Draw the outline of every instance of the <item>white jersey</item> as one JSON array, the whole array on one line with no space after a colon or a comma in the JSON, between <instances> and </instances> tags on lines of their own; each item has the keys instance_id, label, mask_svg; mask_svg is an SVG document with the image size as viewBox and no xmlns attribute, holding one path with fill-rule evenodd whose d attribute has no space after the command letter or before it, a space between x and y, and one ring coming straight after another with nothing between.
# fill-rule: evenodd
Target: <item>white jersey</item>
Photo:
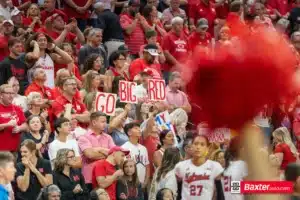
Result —
<instances>
[{"instance_id":1,"label":"white jersey","mask_svg":"<svg viewBox=\"0 0 300 200\"><path fill-rule=\"evenodd\" d=\"M195 166L191 160L186 160L178 163L175 167L175 172L176 176L182 180L182 200L212 200L215 186L215 178L219 176L223 171L222 166L217 162L208 159L205 163L200 166Z\"/></svg>"},{"instance_id":2,"label":"white jersey","mask_svg":"<svg viewBox=\"0 0 300 200\"><path fill-rule=\"evenodd\" d=\"M136 162L137 169L139 181L142 183L144 183L146 174L146 166L149 165L148 153L146 147L140 144L136 145L133 144L129 141L128 141L122 145L122 149L123 148L130 151L130 153L128 157Z\"/></svg>"},{"instance_id":3,"label":"white jersey","mask_svg":"<svg viewBox=\"0 0 300 200\"><path fill-rule=\"evenodd\" d=\"M225 200L242 200L244 199L243 195L239 194L232 194L231 191L231 181L242 181L244 177L246 177L248 173L247 166L245 162L240 160L236 161L231 161L228 168L224 170L223 176L221 182L222 182L222 186L224 193Z\"/></svg>"},{"instance_id":4,"label":"white jersey","mask_svg":"<svg viewBox=\"0 0 300 200\"><path fill-rule=\"evenodd\" d=\"M55 87L54 78L54 63L51 57L47 54L45 54L45 56L39 58L37 62L36 61L35 66L39 66L43 68L46 74L47 78L47 80L45 84L47 87L51 88L51 89Z\"/></svg>"}]
</instances>

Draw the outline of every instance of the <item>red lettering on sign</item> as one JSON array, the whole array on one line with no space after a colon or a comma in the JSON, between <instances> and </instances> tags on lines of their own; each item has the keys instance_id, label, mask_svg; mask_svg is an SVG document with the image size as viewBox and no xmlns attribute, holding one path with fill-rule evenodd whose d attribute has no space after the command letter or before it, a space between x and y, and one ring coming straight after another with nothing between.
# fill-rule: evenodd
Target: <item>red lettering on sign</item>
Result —
<instances>
[{"instance_id":1,"label":"red lettering on sign","mask_svg":"<svg viewBox=\"0 0 300 200\"><path fill-rule=\"evenodd\" d=\"M120 100L121 102L132 103L137 103L137 97L133 94L133 90L136 85L136 83L135 82L121 81L119 83L119 94Z\"/></svg>"},{"instance_id":2,"label":"red lettering on sign","mask_svg":"<svg viewBox=\"0 0 300 200\"><path fill-rule=\"evenodd\" d=\"M148 82L148 93L150 100L157 101L164 101L166 97L165 88L165 84L164 80L153 79L149 79Z\"/></svg>"}]
</instances>

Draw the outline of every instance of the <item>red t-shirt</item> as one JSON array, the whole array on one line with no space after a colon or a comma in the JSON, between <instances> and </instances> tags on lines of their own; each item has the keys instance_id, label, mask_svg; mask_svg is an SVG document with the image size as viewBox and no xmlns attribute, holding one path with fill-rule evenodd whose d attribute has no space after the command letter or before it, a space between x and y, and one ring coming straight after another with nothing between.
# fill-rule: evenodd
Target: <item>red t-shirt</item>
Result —
<instances>
[{"instance_id":1,"label":"red t-shirt","mask_svg":"<svg viewBox=\"0 0 300 200\"><path fill-rule=\"evenodd\" d=\"M148 152L148 158L150 163L154 163L153 162L154 153L157 149L157 147L160 142L158 137L149 136L144 140L143 140L142 144L145 146ZM154 165L152 164L150 166L150 175L151 177L154 173L155 169L154 170Z\"/></svg>"},{"instance_id":2,"label":"red t-shirt","mask_svg":"<svg viewBox=\"0 0 300 200\"><path fill-rule=\"evenodd\" d=\"M45 33L49 36L54 40L58 38L59 37L61 33L60 33L53 31L48 30L45 28L41 28L37 31L40 32ZM65 38L64 42L76 44L75 39L77 36L75 34L68 32Z\"/></svg>"},{"instance_id":3,"label":"red t-shirt","mask_svg":"<svg viewBox=\"0 0 300 200\"><path fill-rule=\"evenodd\" d=\"M73 104L72 105L72 108L75 113L73 114L81 114L86 111L86 108L84 104L80 102L80 99L76 99L75 96L73 97L72 102L70 102L62 95L58 97L57 97L53 103L52 105L52 109L53 113L56 117L60 114L65 110L65 105L69 103Z\"/></svg>"},{"instance_id":4,"label":"red t-shirt","mask_svg":"<svg viewBox=\"0 0 300 200\"><path fill-rule=\"evenodd\" d=\"M199 19L202 18L206 18L208 22L209 27L208 32L212 35L214 35L214 21L216 18L216 12L215 7L213 3L209 2L209 5L205 5L202 1L198 1L200 2L195 6L191 8L190 18L194 19L194 24L196 24Z\"/></svg>"},{"instance_id":5,"label":"red t-shirt","mask_svg":"<svg viewBox=\"0 0 300 200\"><path fill-rule=\"evenodd\" d=\"M210 34L207 31L204 37L202 38L199 33L198 34L195 30L189 37L188 39L189 49L193 50L192 51L198 46L206 47L210 47L211 46L211 42L212 38Z\"/></svg>"},{"instance_id":6,"label":"red t-shirt","mask_svg":"<svg viewBox=\"0 0 300 200\"><path fill-rule=\"evenodd\" d=\"M31 26L31 24L33 21L31 17L23 17L22 22L23 20L23 23L27 28L30 24ZM33 29L34 32L36 32L42 27L37 23L35 23L35 25Z\"/></svg>"},{"instance_id":7,"label":"red t-shirt","mask_svg":"<svg viewBox=\"0 0 300 200\"><path fill-rule=\"evenodd\" d=\"M283 158L282 163L280 168L284 171L289 163L293 163L296 162L296 158L291 151L290 147L286 144L285 143L281 143L277 145L276 146L274 152L275 153L283 153Z\"/></svg>"},{"instance_id":8,"label":"red t-shirt","mask_svg":"<svg viewBox=\"0 0 300 200\"><path fill-rule=\"evenodd\" d=\"M188 57L188 50L189 52L188 45L188 39L185 33L183 32L178 36L172 31L171 31L163 38L162 47L163 51L168 50L173 57L178 61L182 63L186 61ZM167 69L164 70L169 70L172 66L173 65L164 65Z\"/></svg>"},{"instance_id":9,"label":"red t-shirt","mask_svg":"<svg viewBox=\"0 0 300 200\"><path fill-rule=\"evenodd\" d=\"M51 12L49 12L45 10L41 11L41 19L42 23L44 23L46 19L56 13L62 16L63 16L64 21L67 22L68 22L69 17L61 10L57 9L55 9Z\"/></svg>"},{"instance_id":10,"label":"red t-shirt","mask_svg":"<svg viewBox=\"0 0 300 200\"><path fill-rule=\"evenodd\" d=\"M9 52L10 54L8 47L8 43L9 37L2 35L0 35L0 62L4 60L8 55L9 57Z\"/></svg>"},{"instance_id":11,"label":"red t-shirt","mask_svg":"<svg viewBox=\"0 0 300 200\"><path fill-rule=\"evenodd\" d=\"M70 7L67 3L63 1L64 3L64 11L68 17L68 18L72 18L75 17L73 18L87 19L89 16L89 11L88 9L85 13L81 14L77 12L74 8ZM73 0L74 4L75 4L79 7L84 7L87 1L79 0Z\"/></svg>"},{"instance_id":12,"label":"red t-shirt","mask_svg":"<svg viewBox=\"0 0 300 200\"><path fill-rule=\"evenodd\" d=\"M291 2L290 4L288 0L269 0L268 3L272 8L278 10L278 11L281 15L285 15L286 13L290 12L290 11L292 7Z\"/></svg>"},{"instance_id":13,"label":"red t-shirt","mask_svg":"<svg viewBox=\"0 0 300 200\"><path fill-rule=\"evenodd\" d=\"M129 68L130 80L133 80L136 75L143 71L151 71L153 78L158 78L158 79L162 78L161 73L161 69L160 64L156 63L150 65L146 63L144 59L143 58L139 58L135 60L131 63L131 64Z\"/></svg>"},{"instance_id":14,"label":"red t-shirt","mask_svg":"<svg viewBox=\"0 0 300 200\"><path fill-rule=\"evenodd\" d=\"M124 71L123 74L124 75L122 75L116 71L117 70L113 67L109 67L109 70L111 70L114 76L120 76L124 77L126 81L129 81L130 80L128 76Z\"/></svg>"},{"instance_id":15,"label":"red t-shirt","mask_svg":"<svg viewBox=\"0 0 300 200\"><path fill-rule=\"evenodd\" d=\"M100 160L95 162L92 174L92 180L93 188L97 188L98 186L98 184L96 178L97 177L101 176L104 177L113 175L116 171L116 169L114 165L105 160ZM107 191L107 192L110 198L110 200L116 200L116 189L117 181L114 181L111 185L104 189Z\"/></svg>"},{"instance_id":16,"label":"red t-shirt","mask_svg":"<svg viewBox=\"0 0 300 200\"><path fill-rule=\"evenodd\" d=\"M17 122L18 127L26 121L23 110L18 106L12 104L8 106L4 106L3 104L0 104L0 124L8 123L11 119L15 119ZM12 131L13 127L8 127L1 131L0 132L0 139L1 143L0 147L0 151L17 151L20 141L20 133L12 133Z\"/></svg>"},{"instance_id":17,"label":"red t-shirt","mask_svg":"<svg viewBox=\"0 0 300 200\"><path fill-rule=\"evenodd\" d=\"M51 100L53 99L52 95L51 90L49 87L45 86L40 86L34 82L32 82L27 88L25 91L25 96L27 96L32 92L37 92L41 94L42 98Z\"/></svg>"},{"instance_id":18,"label":"red t-shirt","mask_svg":"<svg viewBox=\"0 0 300 200\"><path fill-rule=\"evenodd\" d=\"M53 99L55 99L60 96L62 95L60 88L56 87L52 89L51 92ZM75 96L76 99L81 99L81 96L79 91L77 89Z\"/></svg>"},{"instance_id":19,"label":"red t-shirt","mask_svg":"<svg viewBox=\"0 0 300 200\"><path fill-rule=\"evenodd\" d=\"M27 2L36 3L36 1L32 0L20 0L22 1L18 0L12 0L13 5L16 7L17 7Z\"/></svg>"}]
</instances>

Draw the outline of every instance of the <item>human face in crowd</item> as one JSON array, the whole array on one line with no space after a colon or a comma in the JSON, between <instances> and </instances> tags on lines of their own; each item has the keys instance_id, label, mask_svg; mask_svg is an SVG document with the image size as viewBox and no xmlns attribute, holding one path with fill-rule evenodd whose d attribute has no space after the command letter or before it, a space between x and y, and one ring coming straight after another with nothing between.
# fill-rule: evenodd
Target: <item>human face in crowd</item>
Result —
<instances>
[{"instance_id":1,"label":"human face in crowd","mask_svg":"<svg viewBox=\"0 0 300 200\"><path fill-rule=\"evenodd\" d=\"M157 43L157 36L154 36L150 37L148 40L147 38L148 44L152 44L156 45Z\"/></svg>"},{"instance_id":2,"label":"human face in crowd","mask_svg":"<svg viewBox=\"0 0 300 200\"><path fill-rule=\"evenodd\" d=\"M155 6L152 6L152 10L150 14L150 19L153 20L158 18L158 12Z\"/></svg>"},{"instance_id":3,"label":"human face in crowd","mask_svg":"<svg viewBox=\"0 0 300 200\"><path fill-rule=\"evenodd\" d=\"M174 145L174 135L171 131L169 132L168 132L163 141L165 145L171 146Z\"/></svg>"},{"instance_id":4,"label":"human face in crowd","mask_svg":"<svg viewBox=\"0 0 300 200\"><path fill-rule=\"evenodd\" d=\"M139 13L140 6L138 5L131 5L129 8L129 12L133 17L138 13Z\"/></svg>"},{"instance_id":5,"label":"human face in crowd","mask_svg":"<svg viewBox=\"0 0 300 200\"><path fill-rule=\"evenodd\" d=\"M132 159L131 161L128 161L124 166L124 174L128 176L132 176L135 172L135 163Z\"/></svg>"},{"instance_id":6,"label":"human face in crowd","mask_svg":"<svg viewBox=\"0 0 300 200\"><path fill-rule=\"evenodd\" d=\"M114 157L115 161L118 166L122 166L125 159L125 154L123 152L119 151L118 151L114 153Z\"/></svg>"},{"instance_id":7,"label":"human face in crowd","mask_svg":"<svg viewBox=\"0 0 300 200\"><path fill-rule=\"evenodd\" d=\"M31 4L31 5L28 10L28 15L32 17L38 16L39 10L38 6L35 4ZM48 0L44 1L46 2ZM47 3L43 4L46 5L46 4Z\"/></svg>"},{"instance_id":8,"label":"human face in crowd","mask_svg":"<svg viewBox=\"0 0 300 200\"><path fill-rule=\"evenodd\" d=\"M125 63L127 59L122 55L120 55L118 59L114 61L114 64L116 68L121 69L125 66Z\"/></svg>"},{"instance_id":9,"label":"human face in crowd","mask_svg":"<svg viewBox=\"0 0 300 200\"><path fill-rule=\"evenodd\" d=\"M69 151L67 155L67 165L71 166L74 165L75 157L76 159L74 152L73 151Z\"/></svg>"},{"instance_id":10,"label":"human face in crowd","mask_svg":"<svg viewBox=\"0 0 300 200\"><path fill-rule=\"evenodd\" d=\"M49 193L48 198L50 200L60 200L61 195L60 192L54 191L56 192L53 192Z\"/></svg>"},{"instance_id":11,"label":"human face in crowd","mask_svg":"<svg viewBox=\"0 0 300 200\"><path fill-rule=\"evenodd\" d=\"M37 42L39 46L40 49L43 50L47 49L48 42L46 36L43 34L39 34L37 38Z\"/></svg>"},{"instance_id":12,"label":"human face in crowd","mask_svg":"<svg viewBox=\"0 0 300 200\"><path fill-rule=\"evenodd\" d=\"M15 179L15 176L16 170L15 166L13 162L9 162L4 164L5 165L4 167L0 167L0 177L1 177L5 180L5 184L8 184Z\"/></svg>"},{"instance_id":13,"label":"human face in crowd","mask_svg":"<svg viewBox=\"0 0 300 200\"><path fill-rule=\"evenodd\" d=\"M99 46L101 44L103 35L102 36L102 31L97 31L91 38L90 40L93 45L95 46Z\"/></svg>"},{"instance_id":14,"label":"human face in crowd","mask_svg":"<svg viewBox=\"0 0 300 200\"><path fill-rule=\"evenodd\" d=\"M46 74L44 70L40 68L41 69L36 69L38 70L35 75L35 80L39 81L43 81L42 82L47 80L47 78Z\"/></svg>"},{"instance_id":15,"label":"human face in crowd","mask_svg":"<svg viewBox=\"0 0 300 200\"><path fill-rule=\"evenodd\" d=\"M172 25L174 31L179 34L180 33L182 32L183 28L183 23L177 22L178 23L174 23L173 26Z\"/></svg>"},{"instance_id":16,"label":"human face in crowd","mask_svg":"<svg viewBox=\"0 0 300 200\"><path fill-rule=\"evenodd\" d=\"M148 5L157 7L158 5L158 0L147 0L147 3Z\"/></svg>"},{"instance_id":17,"label":"human face in crowd","mask_svg":"<svg viewBox=\"0 0 300 200\"><path fill-rule=\"evenodd\" d=\"M11 17L11 18L14 23L14 24L21 25L22 23L22 14L20 13L16 15Z\"/></svg>"},{"instance_id":18,"label":"human face in crowd","mask_svg":"<svg viewBox=\"0 0 300 200\"><path fill-rule=\"evenodd\" d=\"M198 158L206 157L208 153L209 150L208 143L205 137L201 136L197 136L194 140L192 144L193 153L193 157Z\"/></svg>"},{"instance_id":19,"label":"human face in crowd","mask_svg":"<svg viewBox=\"0 0 300 200\"><path fill-rule=\"evenodd\" d=\"M68 79L70 80L66 80L65 84L64 82L64 86L63 89L64 87L64 92L69 95L74 96L76 94L77 88L77 84L75 79Z\"/></svg>"},{"instance_id":20,"label":"human face in crowd","mask_svg":"<svg viewBox=\"0 0 300 200\"><path fill-rule=\"evenodd\" d=\"M29 128L32 132L39 132L41 130L42 126L42 124L40 119L37 115L36 117L34 117L30 120L28 124Z\"/></svg>"},{"instance_id":21,"label":"human face in crowd","mask_svg":"<svg viewBox=\"0 0 300 200\"><path fill-rule=\"evenodd\" d=\"M155 56L153 56L149 53L148 52L144 52L144 58L148 64L153 64L155 60Z\"/></svg>"},{"instance_id":22,"label":"human face in crowd","mask_svg":"<svg viewBox=\"0 0 300 200\"><path fill-rule=\"evenodd\" d=\"M11 35L14 29L14 26L11 24L7 22L3 24L2 27L4 35L9 36Z\"/></svg>"},{"instance_id":23,"label":"human face in crowd","mask_svg":"<svg viewBox=\"0 0 300 200\"><path fill-rule=\"evenodd\" d=\"M173 194L172 193L170 189L167 189L164 191L163 200L174 200Z\"/></svg>"},{"instance_id":24,"label":"human face in crowd","mask_svg":"<svg viewBox=\"0 0 300 200\"><path fill-rule=\"evenodd\" d=\"M283 140L282 136L274 133L272 134L273 136L273 143L276 144L277 144L283 141Z\"/></svg>"},{"instance_id":25,"label":"human face in crowd","mask_svg":"<svg viewBox=\"0 0 300 200\"><path fill-rule=\"evenodd\" d=\"M64 45L63 48L64 51L68 53L68 55L72 56L73 58L73 52L74 54L73 49L71 46L72 45Z\"/></svg>"},{"instance_id":26,"label":"human face in crowd","mask_svg":"<svg viewBox=\"0 0 300 200\"><path fill-rule=\"evenodd\" d=\"M105 190L99 189L102 191L98 192L97 190L97 193L99 200L110 200L110 198L108 194Z\"/></svg>"},{"instance_id":27,"label":"human face in crowd","mask_svg":"<svg viewBox=\"0 0 300 200\"><path fill-rule=\"evenodd\" d=\"M216 161L220 163L222 167L225 167L225 156L224 152L220 152L220 154L219 152L216 158Z\"/></svg>"},{"instance_id":28,"label":"human face in crowd","mask_svg":"<svg viewBox=\"0 0 300 200\"><path fill-rule=\"evenodd\" d=\"M19 82L16 78L12 78L8 81L9 83L12 87L15 94L18 94L20 87Z\"/></svg>"},{"instance_id":29,"label":"human face in crowd","mask_svg":"<svg viewBox=\"0 0 300 200\"><path fill-rule=\"evenodd\" d=\"M140 138L141 136L141 130L139 126L137 126L133 127L132 129L130 129L128 133L129 133L129 137L136 138Z\"/></svg>"},{"instance_id":30,"label":"human face in crowd","mask_svg":"<svg viewBox=\"0 0 300 200\"><path fill-rule=\"evenodd\" d=\"M41 96L39 95L37 95L33 97L33 100L31 104L35 106L42 106L43 104L43 100Z\"/></svg>"},{"instance_id":31,"label":"human face in crowd","mask_svg":"<svg viewBox=\"0 0 300 200\"><path fill-rule=\"evenodd\" d=\"M44 3L44 9L47 11L51 11L55 9L55 0L45 0Z\"/></svg>"},{"instance_id":32,"label":"human face in crowd","mask_svg":"<svg viewBox=\"0 0 300 200\"><path fill-rule=\"evenodd\" d=\"M34 158L35 152L36 151L32 151L32 152L24 145L25 146L21 146L20 151L20 155L21 153L22 158L27 158L29 161L33 156Z\"/></svg>"},{"instance_id":33,"label":"human face in crowd","mask_svg":"<svg viewBox=\"0 0 300 200\"><path fill-rule=\"evenodd\" d=\"M172 0L170 1L170 5L172 9L173 10L178 10L180 5L180 0Z\"/></svg>"},{"instance_id":34,"label":"human face in crowd","mask_svg":"<svg viewBox=\"0 0 300 200\"><path fill-rule=\"evenodd\" d=\"M221 29L220 32L220 40L224 40L223 41L231 39L230 38L230 36L229 29Z\"/></svg>"},{"instance_id":35,"label":"human face in crowd","mask_svg":"<svg viewBox=\"0 0 300 200\"><path fill-rule=\"evenodd\" d=\"M8 87L6 88L5 88L3 93L1 93L1 100L4 105L8 105L12 104L14 94L15 94L12 87Z\"/></svg>"},{"instance_id":36,"label":"human face in crowd","mask_svg":"<svg viewBox=\"0 0 300 200\"><path fill-rule=\"evenodd\" d=\"M181 78L175 78L175 79L169 82L169 86L172 91L178 91L181 87L181 81L182 83Z\"/></svg>"},{"instance_id":37,"label":"human face in crowd","mask_svg":"<svg viewBox=\"0 0 300 200\"><path fill-rule=\"evenodd\" d=\"M255 12L257 16L262 16L264 14L264 10L263 6L259 4L255 4Z\"/></svg>"},{"instance_id":38,"label":"human face in crowd","mask_svg":"<svg viewBox=\"0 0 300 200\"><path fill-rule=\"evenodd\" d=\"M60 16L57 16L53 21L53 25L52 23L53 28L54 28L61 31L64 30L65 24L64 20L63 20L62 16L58 15Z\"/></svg>"},{"instance_id":39,"label":"human face in crowd","mask_svg":"<svg viewBox=\"0 0 300 200\"><path fill-rule=\"evenodd\" d=\"M100 70L103 64L103 59L100 57L96 58L96 60L94 62L93 66L93 70L98 71Z\"/></svg>"},{"instance_id":40,"label":"human face in crowd","mask_svg":"<svg viewBox=\"0 0 300 200\"><path fill-rule=\"evenodd\" d=\"M190 139L190 142L186 145L184 149L185 153L185 157L189 157L188 158L192 157L193 153L192 142Z\"/></svg>"},{"instance_id":41,"label":"human face in crowd","mask_svg":"<svg viewBox=\"0 0 300 200\"><path fill-rule=\"evenodd\" d=\"M60 134L63 134L68 135L71 131L71 122L65 122L63 123L62 123L60 128L58 130Z\"/></svg>"},{"instance_id":42,"label":"human face in crowd","mask_svg":"<svg viewBox=\"0 0 300 200\"><path fill-rule=\"evenodd\" d=\"M105 116L101 116L96 119L92 121L92 123L94 127L95 128L101 131L101 132L104 131L107 125L107 120Z\"/></svg>"},{"instance_id":43,"label":"human face in crowd","mask_svg":"<svg viewBox=\"0 0 300 200\"><path fill-rule=\"evenodd\" d=\"M92 81L92 85L91 83L92 87L93 88L99 88L100 86L101 81L100 76L101 75L96 75Z\"/></svg>"},{"instance_id":44,"label":"human face in crowd","mask_svg":"<svg viewBox=\"0 0 300 200\"><path fill-rule=\"evenodd\" d=\"M208 29L207 27L197 27L196 30L200 35L202 35L206 34L206 33Z\"/></svg>"},{"instance_id":45,"label":"human face in crowd","mask_svg":"<svg viewBox=\"0 0 300 200\"><path fill-rule=\"evenodd\" d=\"M13 46L9 47L11 48L9 49L12 54L17 57L22 53L23 53L23 44L21 43L17 43L19 42L15 43Z\"/></svg>"},{"instance_id":46,"label":"human face in crowd","mask_svg":"<svg viewBox=\"0 0 300 200\"><path fill-rule=\"evenodd\" d=\"M141 78L141 82L146 89L148 85L148 81L151 77L147 75L143 75Z\"/></svg>"}]
</instances>

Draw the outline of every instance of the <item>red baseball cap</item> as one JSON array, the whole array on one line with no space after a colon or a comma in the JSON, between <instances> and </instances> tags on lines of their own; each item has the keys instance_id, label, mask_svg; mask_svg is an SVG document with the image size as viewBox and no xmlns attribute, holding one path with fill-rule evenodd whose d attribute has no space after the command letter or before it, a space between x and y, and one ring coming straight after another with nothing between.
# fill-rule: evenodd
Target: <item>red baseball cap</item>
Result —
<instances>
[{"instance_id":1,"label":"red baseball cap","mask_svg":"<svg viewBox=\"0 0 300 200\"><path fill-rule=\"evenodd\" d=\"M109 150L108 155L110 155L115 152L120 151L124 153L126 157L130 152L129 150L126 150L122 148L119 146L115 146L113 147Z\"/></svg>"}]
</instances>

